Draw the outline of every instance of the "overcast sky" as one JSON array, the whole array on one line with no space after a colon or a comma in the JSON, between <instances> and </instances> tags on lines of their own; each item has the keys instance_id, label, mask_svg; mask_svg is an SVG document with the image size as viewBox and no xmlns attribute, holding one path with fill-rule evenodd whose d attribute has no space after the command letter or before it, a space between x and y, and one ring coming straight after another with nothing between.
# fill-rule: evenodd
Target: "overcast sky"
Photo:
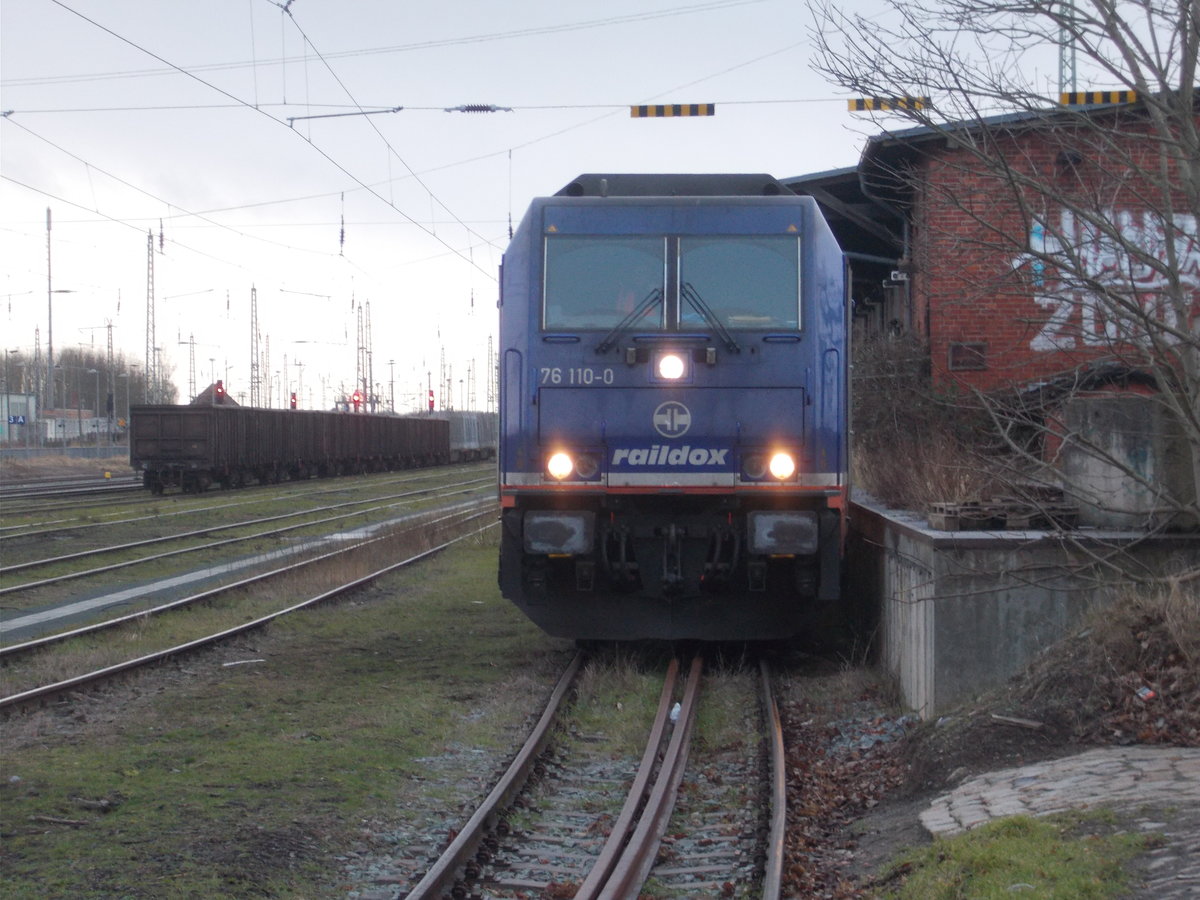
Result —
<instances>
[{"instance_id":1,"label":"overcast sky","mask_svg":"<svg viewBox=\"0 0 1200 900\"><path fill-rule=\"evenodd\" d=\"M52 212L50 268L53 294L54 353L79 344L105 346L104 326L113 323L115 346L139 363L146 344L147 232L153 233L157 344L186 403L190 340L195 348L197 389L225 376L234 396L249 389L250 287L257 287L259 328L270 343L270 370L302 391L304 406L327 406L354 382L358 306L369 303L375 380L386 399L394 375L397 407L407 410L445 359L452 368L456 406L466 401L468 365L475 366L475 406L486 404L486 341L496 330L497 269L509 235L532 197L552 193L582 172L763 172L784 177L855 165L871 123L846 112L846 97L809 70L809 14L798 0L441 0L435 3L389 0L4 0L0 5L0 153L0 246L4 347L31 358L36 327L47 341L47 206ZM716 103L711 118L633 120L628 105L642 103ZM445 112L464 104L494 104L512 111Z\"/></svg>"}]
</instances>

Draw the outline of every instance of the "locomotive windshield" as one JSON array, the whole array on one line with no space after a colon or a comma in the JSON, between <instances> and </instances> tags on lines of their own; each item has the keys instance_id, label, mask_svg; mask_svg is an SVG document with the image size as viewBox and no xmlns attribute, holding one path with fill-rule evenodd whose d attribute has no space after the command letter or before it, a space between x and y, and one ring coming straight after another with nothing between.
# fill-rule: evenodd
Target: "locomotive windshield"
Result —
<instances>
[{"instance_id":1,"label":"locomotive windshield","mask_svg":"<svg viewBox=\"0 0 1200 900\"><path fill-rule=\"evenodd\" d=\"M550 330L632 329L653 330L703 329L714 322L729 330L766 329L797 330L800 326L800 287L799 238L795 236L750 236L626 237L555 235L546 238L543 327Z\"/></svg>"},{"instance_id":2,"label":"locomotive windshield","mask_svg":"<svg viewBox=\"0 0 1200 900\"><path fill-rule=\"evenodd\" d=\"M687 302L688 288L695 292L724 326L730 329L797 329L799 325L799 243L797 237L684 237L679 240L680 280L684 288L685 301L679 310L682 328L703 327L704 316L694 303Z\"/></svg>"},{"instance_id":3,"label":"locomotive windshield","mask_svg":"<svg viewBox=\"0 0 1200 900\"><path fill-rule=\"evenodd\" d=\"M630 326L645 329L662 329L664 321L661 299L665 268L665 240L661 237L558 236L546 242L544 326L548 329L608 329L619 323L641 306L644 311ZM656 290L657 302L647 301Z\"/></svg>"}]
</instances>

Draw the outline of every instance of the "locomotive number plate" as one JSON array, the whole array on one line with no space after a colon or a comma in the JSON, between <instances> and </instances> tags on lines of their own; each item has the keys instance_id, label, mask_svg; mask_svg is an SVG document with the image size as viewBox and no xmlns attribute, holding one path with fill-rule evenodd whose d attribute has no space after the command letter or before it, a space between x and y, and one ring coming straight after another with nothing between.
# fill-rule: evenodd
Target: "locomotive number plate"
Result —
<instances>
[{"instance_id":1,"label":"locomotive number plate","mask_svg":"<svg viewBox=\"0 0 1200 900\"><path fill-rule=\"evenodd\" d=\"M574 386L613 385L615 378L613 368L575 367L540 367L540 385L567 385Z\"/></svg>"}]
</instances>

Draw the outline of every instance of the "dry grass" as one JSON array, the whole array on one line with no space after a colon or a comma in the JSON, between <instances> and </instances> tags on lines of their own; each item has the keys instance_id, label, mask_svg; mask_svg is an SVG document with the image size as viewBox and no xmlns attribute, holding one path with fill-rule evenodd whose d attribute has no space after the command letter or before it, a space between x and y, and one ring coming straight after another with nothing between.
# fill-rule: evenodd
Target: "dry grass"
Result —
<instances>
[{"instance_id":1,"label":"dry grass","mask_svg":"<svg viewBox=\"0 0 1200 900\"><path fill-rule=\"evenodd\" d=\"M1128 588L1110 605L1106 606L1093 617L1092 627L1097 640L1118 667L1133 670L1144 664L1146 654L1155 643L1160 644L1159 651L1186 668L1196 670L1200 661L1200 585L1171 578L1166 584L1155 587L1141 586Z\"/></svg>"},{"instance_id":2,"label":"dry grass","mask_svg":"<svg viewBox=\"0 0 1200 900\"><path fill-rule=\"evenodd\" d=\"M662 684L661 675L647 668L635 654L618 651L611 655L590 659L583 668L577 682L577 698L573 713L578 730L595 738L600 735L617 752L636 758L644 743L647 730L654 717Z\"/></svg>"},{"instance_id":3,"label":"dry grass","mask_svg":"<svg viewBox=\"0 0 1200 900\"><path fill-rule=\"evenodd\" d=\"M23 480L64 476L95 475L102 477L107 472L119 471L122 475L129 471L129 461L126 452L107 458L76 458L63 455L59 456L33 456L18 458L0 457L0 481L15 482Z\"/></svg>"},{"instance_id":4,"label":"dry grass","mask_svg":"<svg viewBox=\"0 0 1200 900\"><path fill-rule=\"evenodd\" d=\"M1110 602L1096 607L1083 633L1063 643L1026 677L1023 692L1028 702L1047 702L1044 697L1057 696L1058 712L1074 733L1090 740L1200 746L1200 609L1200 585L1175 581L1156 586L1127 586Z\"/></svg>"},{"instance_id":5,"label":"dry grass","mask_svg":"<svg viewBox=\"0 0 1200 900\"><path fill-rule=\"evenodd\" d=\"M1178 580L1173 580L1164 594L1160 605L1162 618L1167 628L1189 665L1194 668L1200 663L1200 592L1194 583L1185 586Z\"/></svg>"},{"instance_id":6,"label":"dry grass","mask_svg":"<svg viewBox=\"0 0 1200 900\"><path fill-rule=\"evenodd\" d=\"M953 434L935 432L917 437L897 437L888 446L865 444L858 446L854 456L852 477L854 484L893 507L926 511L935 503L958 503L979 500L992 489L993 480L979 464L971 448L962 444Z\"/></svg>"},{"instance_id":7,"label":"dry grass","mask_svg":"<svg viewBox=\"0 0 1200 900\"><path fill-rule=\"evenodd\" d=\"M855 348L853 391L853 483L891 506L916 510L927 510L932 503L979 500L992 484L977 448L987 443L988 425L979 411L961 397L935 393L926 369L928 354L920 344L909 339L867 341Z\"/></svg>"}]
</instances>

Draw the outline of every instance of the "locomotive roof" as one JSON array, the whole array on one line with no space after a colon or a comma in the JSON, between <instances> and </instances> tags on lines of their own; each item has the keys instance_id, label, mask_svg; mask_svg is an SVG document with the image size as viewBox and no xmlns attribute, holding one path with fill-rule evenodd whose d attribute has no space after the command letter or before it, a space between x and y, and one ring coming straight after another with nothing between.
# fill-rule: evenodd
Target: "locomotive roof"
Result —
<instances>
[{"instance_id":1,"label":"locomotive roof","mask_svg":"<svg viewBox=\"0 0 1200 900\"><path fill-rule=\"evenodd\" d=\"M792 195L791 191L773 176L765 174L582 174L557 192L554 196L627 197L716 196L765 196Z\"/></svg>"}]
</instances>

